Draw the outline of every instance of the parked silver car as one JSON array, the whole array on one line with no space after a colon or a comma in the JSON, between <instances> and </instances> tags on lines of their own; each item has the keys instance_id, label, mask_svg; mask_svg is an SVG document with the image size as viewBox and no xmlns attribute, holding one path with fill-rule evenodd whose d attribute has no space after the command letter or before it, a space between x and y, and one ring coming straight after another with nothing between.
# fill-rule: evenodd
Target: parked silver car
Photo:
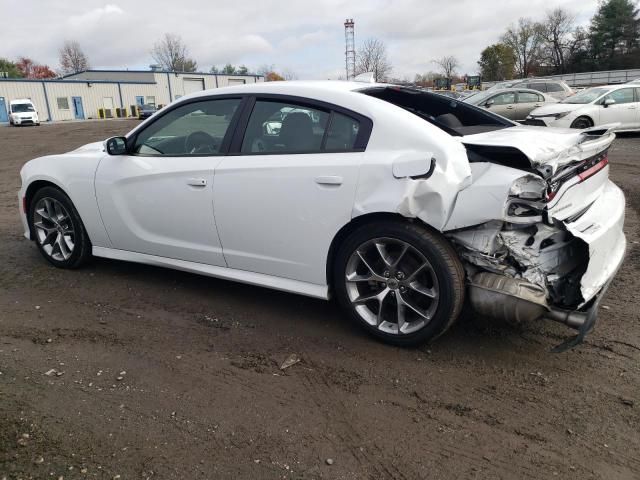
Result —
<instances>
[{"instance_id":1,"label":"parked silver car","mask_svg":"<svg viewBox=\"0 0 640 480\"><path fill-rule=\"evenodd\" d=\"M527 79L516 82L509 86L509 88L526 88L538 91L557 99L558 100L562 100L574 94L574 91L566 82L558 80L534 79Z\"/></svg>"},{"instance_id":2,"label":"parked silver car","mask_svg":"<svg viewBox=\"0 0 640 480\"><path fill-rule=\"evenodd\" d=\"M546 94L531 89L519 88L505 88L497 90L488 90L463 99L464 102L484 108L500 115L515 121L524 121L531 111L544 105L558 102L558 100Z\"/></svg>"}]
</instances>

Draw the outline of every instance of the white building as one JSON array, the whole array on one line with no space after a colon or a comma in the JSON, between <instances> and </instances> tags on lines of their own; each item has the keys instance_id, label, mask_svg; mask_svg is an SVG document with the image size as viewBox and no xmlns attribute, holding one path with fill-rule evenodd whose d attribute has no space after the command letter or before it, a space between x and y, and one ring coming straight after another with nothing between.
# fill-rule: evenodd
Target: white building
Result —
<instances>
[{"instance_id":1,"label":"white building","mask_svg":"<svg viewBox=\"0 0 640 480\"><path fill-rule=\"evenodd\" d=\"M201 90L240 84L264 81L264 77L256 75L230 75L203 73L170 72L146 70L89 70L58 79L42 80L0 78L0 123L8 122L8 105L11 100L22 98L30 98L35 105L41 121L54 121L124 116L132 116L132 106L150 104L158 106L165 105L186 94Z\"/></svg>"}]
</instances>

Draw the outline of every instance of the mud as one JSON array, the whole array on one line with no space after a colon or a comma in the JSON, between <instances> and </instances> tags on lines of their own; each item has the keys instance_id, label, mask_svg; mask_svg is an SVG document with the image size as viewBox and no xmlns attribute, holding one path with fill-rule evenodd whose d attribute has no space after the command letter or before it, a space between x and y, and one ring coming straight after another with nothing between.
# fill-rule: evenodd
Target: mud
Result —
<instances>
[{"instance_id":1,"label":"mud","mask_svg":"<svg viewBox=\"0 0 640 480\"><path fill-rule=\"evenodd\" d=\"M17 208L18 172L24 162L38 155L60 152L132 129L133 120L59 124L28 128L0 128L0 478L241 479L342 479L517 479L561 478L640 479L640 136L625 135L615 141L610 156L612 177L627 194L628 258L604 300L597 328L580 348L560 355L548 352L571 332L550 322L515 326L482 322L470 314L435 344L418 349L397 349L376 342L345 321L334 304L170 270L97 259L79 271L54 270L22 235ZM293 353L302 360L284 371L278 366Z\"/></svg>"}]
</instances>

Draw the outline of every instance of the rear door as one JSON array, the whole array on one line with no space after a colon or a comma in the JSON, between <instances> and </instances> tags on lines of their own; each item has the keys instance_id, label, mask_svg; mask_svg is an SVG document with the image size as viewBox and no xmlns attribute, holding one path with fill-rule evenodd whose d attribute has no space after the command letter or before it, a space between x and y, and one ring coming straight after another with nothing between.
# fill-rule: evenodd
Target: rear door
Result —
<instances>
[{"instance_id":1,"label":"rear door","mask_svg":"<svg viewBox=\"0 0 640 480\"><path fill-rule=\"evenodd\" d=\"M534 109L540 107L544 105L544 98L541 94L533 92L522 91L518 91L517 100L517 112L514 119L520 121L526 120L527 115Z\"/></svg>"},{"instance_id":2,"label":"rear door","mask_svg":"<svg viewBox=\"0 0 640 480\"><path fill-rule=\"evenodd\" d=\"M600 117L600 124L621 123L617 130L624 130L637 128L639 123L638 116L638 103L634 93L636 89L632 87L618 89L610 93L603 98L599 109ZM603 103L608 99L613 99L615 103L607 106Z\"/></svg>"},{"instance_id":3,"label":"rear door","mask_svg":"<svg viewBox=\"0 0 640 480\"><path fill-rule=\"evenodd\" d=\"M256 98L243 114L242 126L233 141L231 154L222 159L215 172L214 198L216 222L228 267L322 285L326 284L326 261L331 242L338 230L350 221L356 189L359 168L371 128L370 120L339 108L310 100L273 95Z\"/></svg>"}]
</instances>

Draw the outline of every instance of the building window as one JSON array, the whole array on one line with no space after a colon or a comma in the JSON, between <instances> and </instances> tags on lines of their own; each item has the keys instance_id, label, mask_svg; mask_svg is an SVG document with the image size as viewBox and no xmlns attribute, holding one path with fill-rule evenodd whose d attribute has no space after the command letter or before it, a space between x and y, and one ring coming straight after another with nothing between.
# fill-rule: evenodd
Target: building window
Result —
<instances>
[{"instance_id":1,"label":"building window","mask_svg":"<svg viewBox=\"0 0 640 480\"><path fill-rule=\"evenodd\" d=\"M154 107L156 107L156 100L155 96L146 96L146 99L145 103Z\"/></svg>"},{"instance_id":2,"label":"building window","mask_svg":"<svg viewBox=\"0 0 640 480\"><path fill-rule=\"evenodd\" d=\"M66 97L57 97L57 106L59 110L70 110L69 105L68 98Z\"/></svg>"},{"instance_id":3,"label":"building window","mask_svg":"<svg viewBox=\"0 0 640 480\"><path fill-rule=\"evenodd\" d=\"M237 79L232 78L228 79L228 84L231 85L242 84L246 84L246 79Z\"/></svg>"}]
</instances>

